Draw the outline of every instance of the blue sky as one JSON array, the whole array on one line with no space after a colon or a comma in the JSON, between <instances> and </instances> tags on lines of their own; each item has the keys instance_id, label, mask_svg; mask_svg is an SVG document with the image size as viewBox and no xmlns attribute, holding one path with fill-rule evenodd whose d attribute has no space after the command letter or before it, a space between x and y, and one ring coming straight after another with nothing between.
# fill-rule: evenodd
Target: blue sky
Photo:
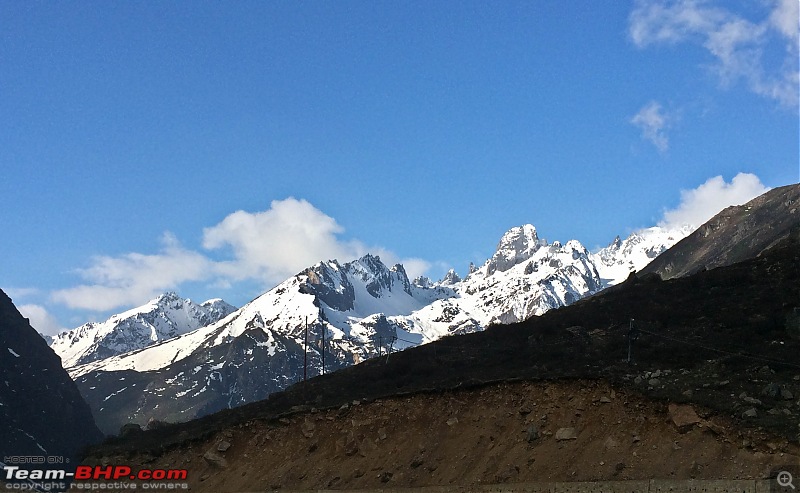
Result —
<instances>
[{"instance_id":1,"label":"blue sky","mask_svg":"<svg viewBox=\"0 0 800 493\"><path fill-rule=\"evenodd\" d=\"M217 296L239 305L316 260L373 252L438 278L451 266L460 272L490 256L504 230L531 222L547 240L577 239L592 250L634 230L663 222L666 214L703 202L723 208L732 199L798 181L798 4L796 0L709 1L640 1L608 2L6 2L0 3L0 251L0 285L45 332L73 327L141 303L165 289L199 300ZM687 202L697 192L709 197Z\"/></svg>"}]
</instances>

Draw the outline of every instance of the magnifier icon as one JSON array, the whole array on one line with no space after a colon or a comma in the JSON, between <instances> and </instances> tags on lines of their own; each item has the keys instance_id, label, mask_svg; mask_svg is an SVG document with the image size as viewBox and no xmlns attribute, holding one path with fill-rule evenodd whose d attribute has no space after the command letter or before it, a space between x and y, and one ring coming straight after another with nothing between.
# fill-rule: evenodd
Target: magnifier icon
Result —
<instances>
[{"instance_id":1,"label":"magnifier icon","mask_svg":"<svg viewBox=\"0 0 800 493\"><path fill-rule=\"evenodd\" d=\"M777 476L777 482L780 487L791 487L793 491L796 489L793 483L793 477L791 473L787 471L780 471Z\"/></svg>"}]
</instances>

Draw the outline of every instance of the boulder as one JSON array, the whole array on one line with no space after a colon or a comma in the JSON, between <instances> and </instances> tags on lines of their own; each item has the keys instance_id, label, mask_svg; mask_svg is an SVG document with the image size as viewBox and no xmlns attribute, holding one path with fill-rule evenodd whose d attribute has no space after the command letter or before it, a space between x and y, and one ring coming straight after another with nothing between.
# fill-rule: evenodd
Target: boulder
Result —
<instances>
[{"instance_id":1,"label":"boulder","mask_svg":"<svg viewBox=\"0 0 800 493\"><path fill-rule=\"evenodd\" d=\"M228 464L225 458L213 450L209 450L203 455L203 459L209 464L215 467L223 469L227 468Z\"/></svg>"},{"instance_id":2,"label":"boulder","mask_svg":"<svg viewBox=\"0 0 800 493\"><path fill-rule=\"evenodd\" d=\"M535 424L531 424L528 428L527 433L527 442L532 442L536 440L540 437L539 431Z\"/></svg>"},{"instance_id":3,"label":"boulder","mask_svg":"<svg viewBox=\"0 0 800 493\"><path fill-rule=\"evenodd\" d=\"M558 441L563 441L577 439L577 433L574 427L566 427L564 428L560 428L556 431L555 438Z\"/></svg>"},{"instance_id":4,"label":"boulder","mask_svg":"<svg viewBox=\"0 0 800 493\"><path fill-rule=\"evenodd\" d=\"M127 423L121 427L119 435L121 437L126 437L131 435L140 433L143 431L140 425L135 423Z\"/></svg>"},{"instance_id":5,"label":"boulder","mask_svg":"<svg viewBox=\"0 0 800 493\"><path fill-rule=\"evenodd\" d=\"M675 427L680 433L684 433L688 431L697 424L701 422L701 418L697 414L692 406L688 405L682 405L671 403L668 408L670 418Z\"/></svg>"}]
</instances>

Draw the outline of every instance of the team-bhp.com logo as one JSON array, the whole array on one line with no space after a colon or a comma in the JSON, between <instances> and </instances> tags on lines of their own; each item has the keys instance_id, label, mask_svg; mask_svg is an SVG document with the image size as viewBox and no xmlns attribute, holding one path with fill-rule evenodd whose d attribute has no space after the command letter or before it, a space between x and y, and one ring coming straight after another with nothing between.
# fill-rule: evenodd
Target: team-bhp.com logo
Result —
<instances>
[{"instance_id":1,"label":"team-bhp.com logo","mask_svg":"<svg viewBox=\"0 0 800 493\"><path fill-rule=\"evenodd\" d=\"M6 489L35 491L68 490L94 490L101 489L108 490L151 489L188 489L188 483L167 483L171 481L185 481L188 477L188 471L184 469L135 469L124 465L94 466L83 465L77 466L74 472L69 472L63 469L23 469L18 466L3 465L4 472L3 477L6 482Z\"/></svg>"},{"instance_id":2,"label":"team-bhp.com logo","mask_svg":"<svg viewBox=\"0 0 800 493\"><path fill-rule=\"evenodd\" d=\"M78 466L75 471L74 480L116 480L120 479L141 480L187 480L188 473L186 469L144 469L133 471L130 467L122 465L116 466Z\"/></svg>"}]
</instances>

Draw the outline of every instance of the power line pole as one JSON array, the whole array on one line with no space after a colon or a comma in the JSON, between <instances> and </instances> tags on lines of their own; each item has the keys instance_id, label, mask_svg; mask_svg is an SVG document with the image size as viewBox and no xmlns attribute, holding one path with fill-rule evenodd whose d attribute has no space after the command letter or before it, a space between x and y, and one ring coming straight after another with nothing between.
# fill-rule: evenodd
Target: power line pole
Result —
<instances>
[{"instance_id":1,"label":"power line pole","mask_svg":"<svg viewBox=\"0 0 800 493\"><path fill-rule=\"evenodd\" d=\"M390 339L389 343L389 347L387 352L387 356L386 363L388 363L389 357L392 351L394 342L395 342L397 338L396 335L393 335Z\"/></svg>"},{"instance_id":2,"label":"power line pole","mask_svg":"<svg viewBox=\"0 0 800 493\"><path fill-rule=\"evenodd\" d=\"M304 337L304 371L303 380L305 384L307 377L307 358L308 336L308 330L307 317L305 318Z\"/></svg>"},{"instance_id":3,"label":"power line pole","mask_svg":"<svg viewBox=\"0 0 800 493\"><path fill-rule=\"evenodd\" d=\"M628 349L627 362L630 366L632 359L632 345L633 341L637 339L639 332L634 326L634 320L632 317L630 320L628 336Z\"/></svg>"},{"instance_id":4,"label":"power line pole","mask_svg":"<svg viewBox=\"0 0 800 493\"><path fill-rule=\"evenodd\" d=\"M322 369L322 375L326 374L325 373L325 331L326 331L324 323L321 326L322 351L321 355Z\"/></svg>"}]
</instances>

